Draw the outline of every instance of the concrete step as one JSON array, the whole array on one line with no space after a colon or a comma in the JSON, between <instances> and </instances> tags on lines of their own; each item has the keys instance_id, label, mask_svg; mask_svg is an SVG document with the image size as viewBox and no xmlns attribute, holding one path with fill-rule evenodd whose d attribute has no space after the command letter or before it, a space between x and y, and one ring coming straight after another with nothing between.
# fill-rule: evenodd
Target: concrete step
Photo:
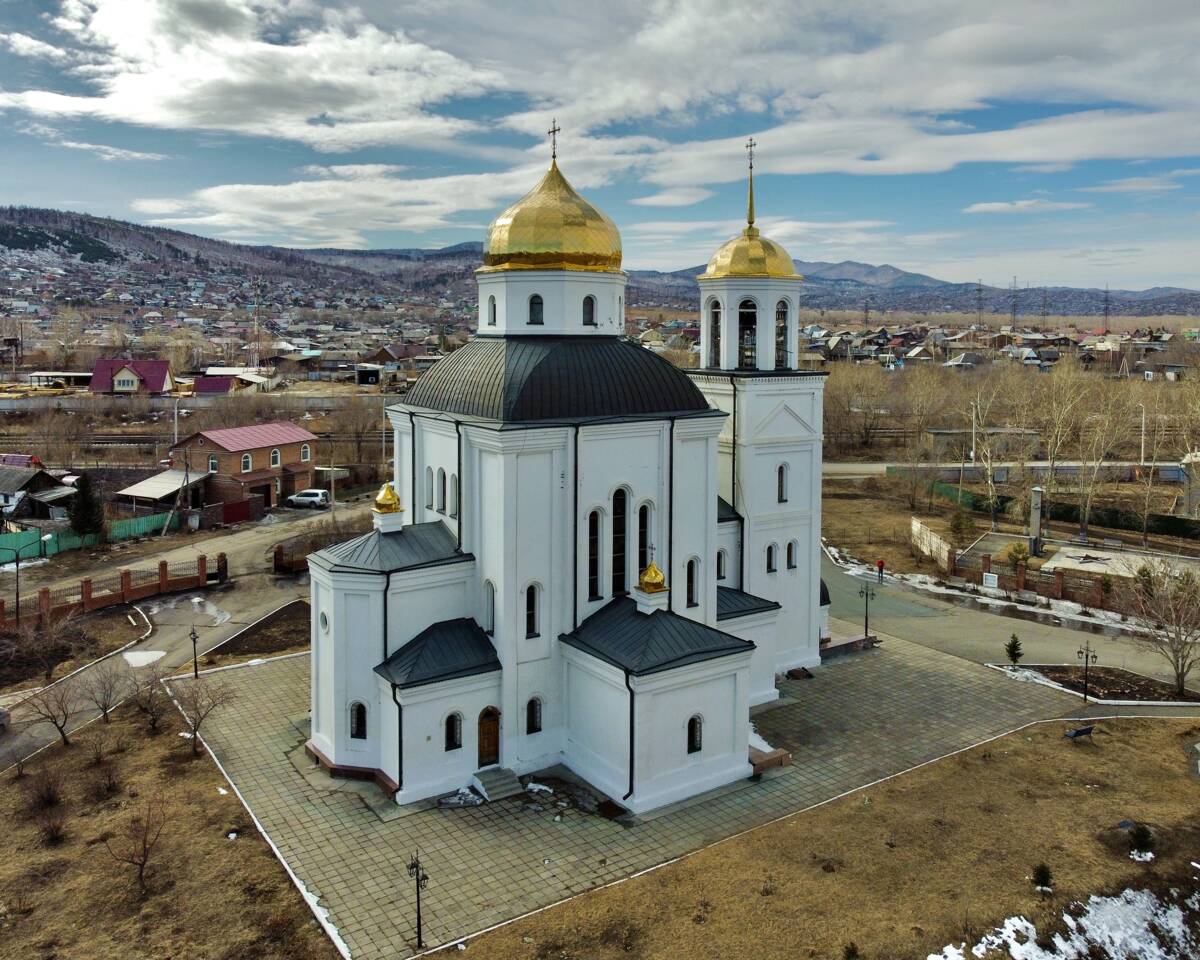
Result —
<instances>
[{"instance_id":1,"label":"concrete step","mask_svg":"<svg viewBox=\"0 0 1200 960\"><path fill-rule=\"evenodd\" d=\"M502 799L524 793L524 788L514 772L506 768L490 767L476 773L474 780L475 787L490 803Z\"/></svg>"}]
</instances>

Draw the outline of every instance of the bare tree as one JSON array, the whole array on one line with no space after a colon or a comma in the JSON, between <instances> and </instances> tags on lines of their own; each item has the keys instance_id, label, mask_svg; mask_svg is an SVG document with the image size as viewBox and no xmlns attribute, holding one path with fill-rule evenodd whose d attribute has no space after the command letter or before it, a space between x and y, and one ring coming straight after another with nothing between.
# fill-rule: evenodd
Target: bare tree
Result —
<instances>
[{"instance_id":1,"label":"bare tree","mask_svg":"<svg viewBox=\"0 0 1200 960\"><path fill-rule=\"evenodd\" d=\"M1166 421L1160 408L1162 398L1160 390L1154 389L1142 403L1145 426L1139 446L1142 458L1137 475L1142 488L1142 494L1140 506L1141 526L1141 539L1143 547L1148 544L1148 522L1151 509L1158 460L1166 441Z\"/></svg>"},{"instance_id":2,"label":"bare tree","mask_svg":"<svg viewBox=\"0 0 1200 960\"><path fill-rule=\"evenodd\" d=\"M133 696L138 708L146 715L149 728L152 732L157 730L170 705L170 698L163 681L167 675L165 670L158 664L154 664L133 675Z\"/></svg>"},{"instance_id":3,"label":"bare tree","mask_svg":"<svg viewBox=\"0 0 1200 960\"><path fill-rule=\"evenodd\" d=\"M169 806L161 794L157 793L149 798L142 809L133 815L118 835L104 840L105 848L116 861L134 866L136 872L136 881L142 896L147 892L146 877L148 868L158 846L171 813Z\"/></svg>"},{"instance_id":4,"label":"bare tree","mask_svg":"<svg viewBox=\"0 0 1200 960\"><path fill-rule=\"evenodd\" d=\"M1064 360L1059 362L1049 376L1035 380L1033 384L1037 401L1030 409L1031 422L1039 431L1047 462L1046 486L1051 493L1057 488L1059 463L1066 457L1079 423L1087 394L1087 376L1074 361Z\"/></svg>"},{"instance_id":5,"label":"bare tree","mask_svg":"<svg viewBox=\"0 0 1200 960\"><path fill-rule=\"evenodd\" d=\"M15 632L0 636L0 662L22 662L36 666L44 684L51 682L55 668L75 655L80 648L83 638L72 622L72 617L68 615L59 617L27 618Z\"/></svg>"},{"instance_id":6,"label":"bare tree","mask_svg":"<svg viewBox=\"0 0 1200 960\"><path fill-rule=\"evenodd\" d=\"M110 712L125 696L130 684L128 673L114 658L110 657L92 666L85 671L82 678L82 694L101 713L102 721L107 724Z\"/></svg>"},{"instance_id":7,"label":"bare tree","mask_svg":"<svg viewBox=\"0 0 1200 960\"><path fill-rule=\"evenodd\" d=\"M73 712L73 702L72 685L66 682L60 682L43 688L22 702L22 706L26 707L39 719L47 722L54 726L64 747L71 747L67 728Z\"/></svg>"},{"instance_id":8,"label":"bare tree","mask_svg":"<svg viewBox=\"0 0 1200 960\"><path fill-rule=\"evenodd\" d=\"M353 447L353 463L358 464L366 464L365 448L368 440L379 436L383 425L383 409L379 402L356 396L347 403L334 410L329 419L333 431L346 434Z\"/></svg>"},{"instance_id":9,"label":"bare tree","mask_svg":"<svg viewBox=\"0 0 1200 960\"><path fill-rule=\"evenodd\" d=\"M202 676L196 679L176 683L175 694L192 735L191 740L193 755L199 755L200 732L201 726L213 712L227 705L235 699L235 694L227 685L220 681L207 676Z\"/></svg>"},{"instance_id":10,"label":"bare tree","mask_svg":"<svg viewBox=\"0 0 1200 960\"><path fill-rule=\"evenodd\" d=\"M1112 473L1111 467L1106 467L1105 463L1112 451L1117 450L1127 437L1129 425L1129 396L1127 390L1111 388L1118 385L1103 380L1101 388L1093 391L1089 399L1089 410L1080 420L1076 433L1076 446L1079 462L1075 479L1078 497L1080 536L1087 538L1090 515L1099 487Z\"/></svg>"},{"instance_id":11,"label":"bare tree","mask_svg":"<svg viewBox=\"0 0 1200 960\"><path fill-rule=\"evenodd\" d=\"M1174 564L1166 560L1156 559L1147 562L1136 571L1129 594L1133 612L1152 626L1152 631L1135 635L1135 642L1144 649L1158 654L1168 661L1174 676L1176 690L1182 700L1186 693L1186 685L1189 675L1200 659L1200 579L1193 568Z\"/></svg>"}]
</instances>

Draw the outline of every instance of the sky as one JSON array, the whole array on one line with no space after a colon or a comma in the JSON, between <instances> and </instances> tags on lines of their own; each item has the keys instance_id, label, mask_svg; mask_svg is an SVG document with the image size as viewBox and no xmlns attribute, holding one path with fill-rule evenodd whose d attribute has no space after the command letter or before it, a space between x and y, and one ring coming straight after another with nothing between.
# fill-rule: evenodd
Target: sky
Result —
<instances>
[{"instance_id":1,"label":"sky","mask_svg":"<svg viewBox=\"0 0 1200 960\"><path fill-rule=\"evenodd\" d=\"M535 183L549 162L548 127L557 119L560 168L572 183L619 224L627 268L673 270L701 264L745 223L746 138L754 137L757 225L799 260L884 262L952 281L1125 288L1200 286L1200 7L1196 0L984 0L809 0L752 4L734 0L607 0L603 3L409 0L0 0L0 202L86 211L240 242L363 248L436 247L482 238L490 220Z\"/></svg>"}]
</instances>

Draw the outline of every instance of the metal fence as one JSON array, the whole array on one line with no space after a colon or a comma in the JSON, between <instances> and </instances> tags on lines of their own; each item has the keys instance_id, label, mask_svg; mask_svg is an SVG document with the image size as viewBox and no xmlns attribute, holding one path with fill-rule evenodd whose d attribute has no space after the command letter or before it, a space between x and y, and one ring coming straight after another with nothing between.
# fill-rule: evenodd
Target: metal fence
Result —
<instances>
[{"instance_id":1,"label":"metal fence","mask_svg":"<svg viewBox=\"0 0 1200 960\"><path fill-rule=\"evenodd\" d=\"M98 538L94 535L80 536L67 529L45 534L37 528L14 533L0 534L0 563L11 563L18 557L23 560L51 557L61 552L98 545ZM168 530L179 529L179 517L177 513L161 513L152 515L109 521L106 536L109 543L162 533L165 524Z\"/></svg>"}]
</instances>

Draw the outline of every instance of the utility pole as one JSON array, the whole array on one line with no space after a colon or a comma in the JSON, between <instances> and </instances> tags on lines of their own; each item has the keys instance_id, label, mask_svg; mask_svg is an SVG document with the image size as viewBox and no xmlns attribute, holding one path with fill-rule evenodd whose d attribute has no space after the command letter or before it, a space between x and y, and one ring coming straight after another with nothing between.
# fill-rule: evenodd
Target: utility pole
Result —
<instances>
[{"instance_id":1,"label":"utility pole","mask_svg":"<svg viewBox=\"0 0 1200 960\"><path fill-rule=\"evenodd\" d=\"M1041 315L1041 329L1044 331L1047 325L1048 311L1048 292L1046 287L1042 287Z\"/></svg>"},{"instance_id":2,"label":"utility pole","mask_svg":"<svg viewBox=\"0 0 1200 960\"><path fill-rule=\"evenodd\" d=\"M869 323L870 309L870 297L865 297L863 303L863 323L865 329Z\"/></svg>"},{"instance_id":3,"label":"utility pole","mask_svg":"<svg viewBox=\"0 0 1200 960\"><path fill-rule=\"evenodd\" d=\"M1011 290L1011 325L1015 331L1018 313L1018 295L1017 278L1014 274Z\"/></svg>"},{"instance_id":4,"label":"utility pole","mask_svg":"<svg viewBox=\"0 0 1200 960\"><path fill-rule=\"evenodd\" d=\"M1109 332L1111 304L1111 298L1108 283L1106 285L1103 302L1103 317L1104 319L1103 332L1106 337Z\"/></svg>"},{"instance_id":5,"label":"utility pole","mask_svg":"<svg viewBox=\"0 0 1200 960\"><path fill-rule=\"evenodd\" d=\"M977 281L976 290L976 313L977 327L982 327L983 297L983 287L981 278Z\"/></svg>"}]
</instances>

